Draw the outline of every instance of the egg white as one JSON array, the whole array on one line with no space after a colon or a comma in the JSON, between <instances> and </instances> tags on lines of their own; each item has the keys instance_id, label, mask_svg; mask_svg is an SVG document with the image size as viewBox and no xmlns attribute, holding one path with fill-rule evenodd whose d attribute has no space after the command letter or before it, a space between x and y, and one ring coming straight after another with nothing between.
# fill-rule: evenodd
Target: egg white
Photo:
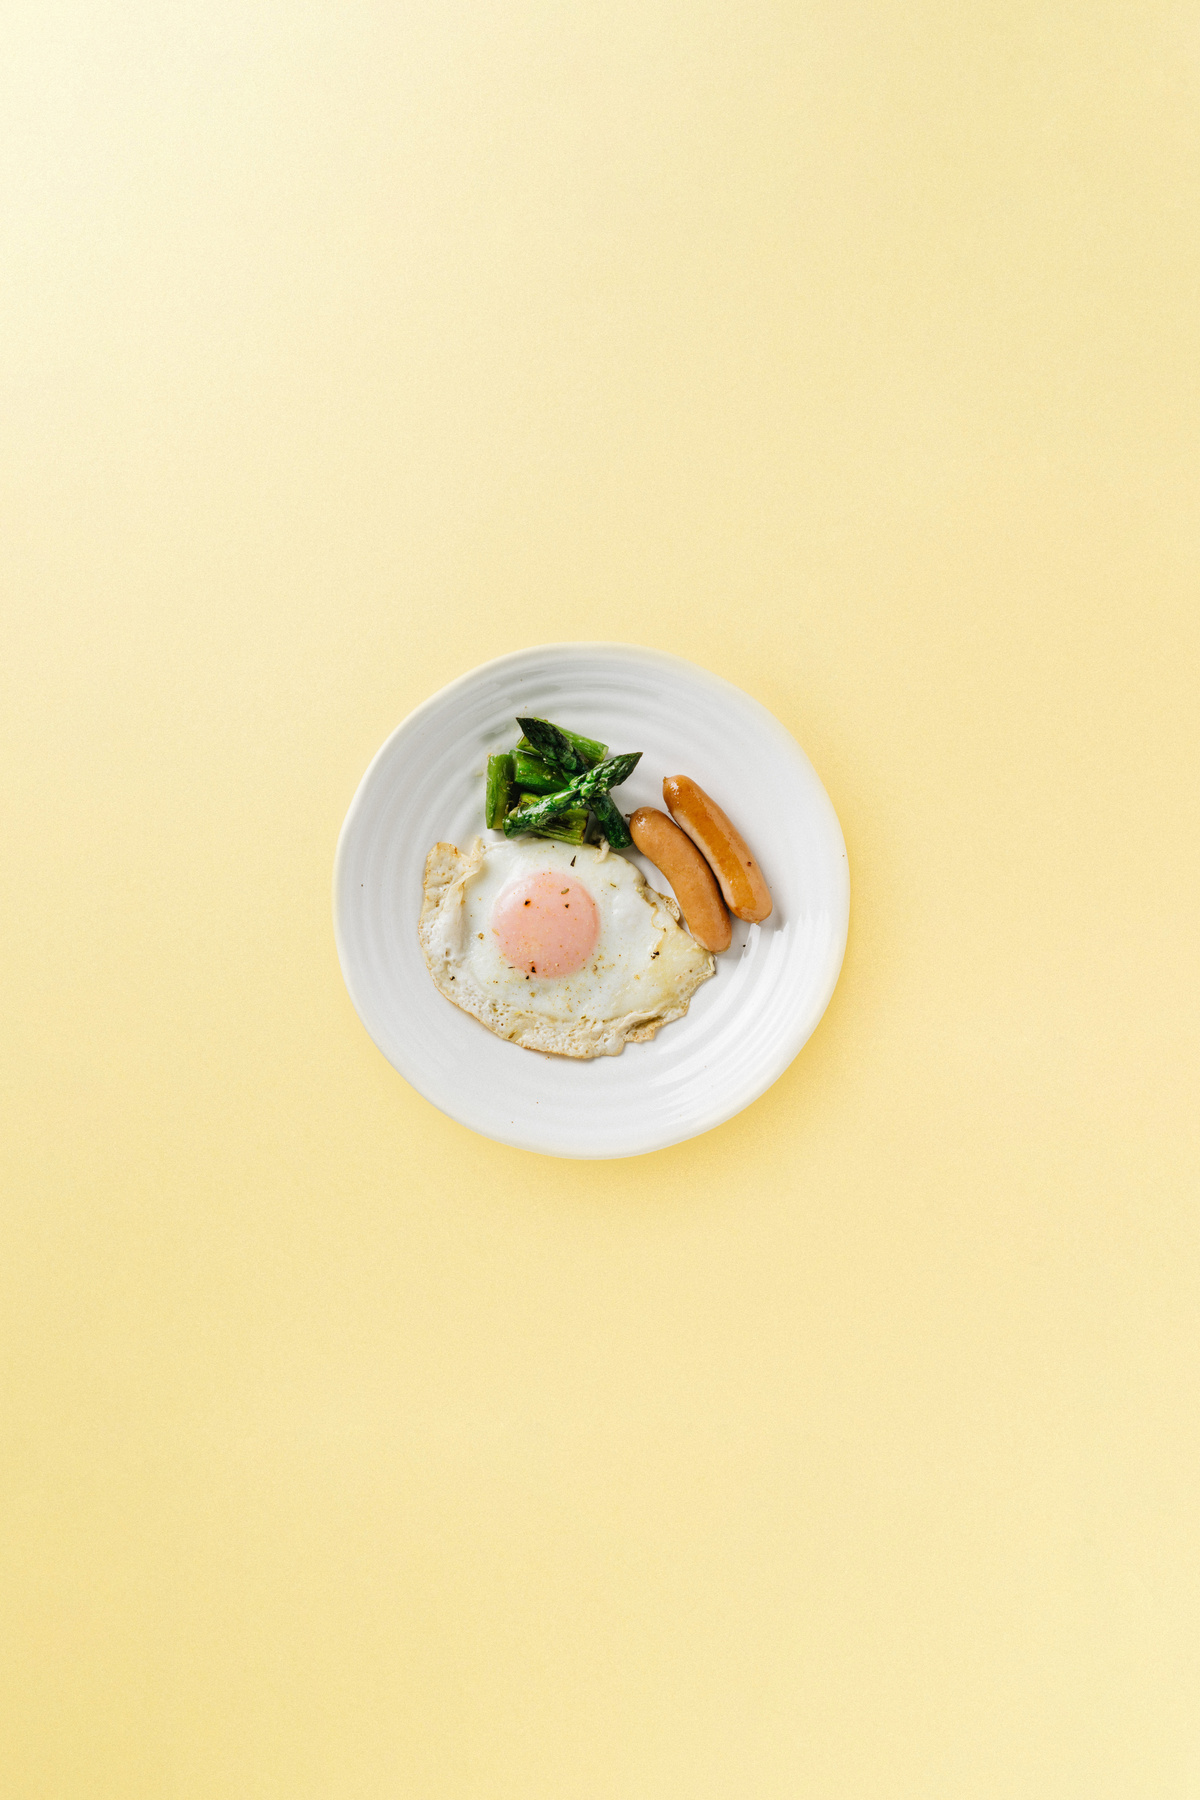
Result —
<instances>
[{"instance_id":1,"label":"egg white","mask_svg":"<svg viewBox=\"0 0 1200 1800\"><path fill-rule=\"evenodd\" d=\"M467 853L441 842L428 853L419 936L426 964L440 992L496 1034L529 1049L582 1058L619 1054L627 1042L652 1038L661 1026L684 1015L698 986L715 972L715 958L681 928L675 902L651 889L633 862L590 846L576 847L547 840L512 840L486 845L478 838ZM514 967L503 957L490 923L496 897L515 879L543 870L570 876L587 889L598 909L600 929L596 947L584 967L569 976L541 978Z\"/></svg>"}]
</instances>

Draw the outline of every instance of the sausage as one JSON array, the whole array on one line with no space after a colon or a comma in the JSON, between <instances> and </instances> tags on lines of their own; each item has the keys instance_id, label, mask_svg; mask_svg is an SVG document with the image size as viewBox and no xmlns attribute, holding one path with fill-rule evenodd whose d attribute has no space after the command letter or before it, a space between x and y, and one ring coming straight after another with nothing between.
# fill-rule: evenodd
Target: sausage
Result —
<instances>
[{"instance_id":1,"label":"sausage","mask_svg":"<svg viewBox=\"0 0 1200 1800\"><path fill-rule=\"evenodd\" d=\"M710 951L722 951L730 946L732 931L730 919L711 868L688 836L664 813L656 809L643 807L631 814L629 825L634 844L663 874L671 885L688 928L697 942Z\"/></svg>"},{"instance_id":2,"label":"sausage","mask_svg":"<svg viewBox=\"0 0 1200 1800\"><path fill-rule=\"evenodd\" d=\"M685 776L665 777L663 784L664 797L672 816L702 852L713 869L726 903L731 911L741 919L756 922L766 919L772 911L771 896L762 873L743 840L721 808L694 782Z\"/></svg>"}]
</instances>

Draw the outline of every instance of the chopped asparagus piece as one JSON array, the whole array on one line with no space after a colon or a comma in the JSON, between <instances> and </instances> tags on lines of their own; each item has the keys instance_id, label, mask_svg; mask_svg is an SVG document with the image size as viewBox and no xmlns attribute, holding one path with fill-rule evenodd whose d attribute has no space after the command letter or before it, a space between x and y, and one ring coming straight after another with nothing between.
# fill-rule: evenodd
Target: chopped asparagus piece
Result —
<instances>
[{"instance_id":1,"label":"chopped asparagus piece","mask_svg":"<svg viewBox=\"0 0 1200 1800\"><path fill-rule=\"evenodd\" d=\"M588 821L588 813L586 808L576 808L558 816L548 824L541 827L537 835L578 846L583 844Z\"/></svg>"},{"instance_id":2,"label":"chopped asparagus piece","mask_svg":"<svg viewBox=\"0 0 1200 1800\"><path fill-rule=\"evenodd\" d=\"M608 793L595 795L589 803L597 825L613 849L626 849L633 843L625 820Z\"/></svg>"},{"instance_id":3,"label":"chopped asparagus piece","mask_svg":"<svg viewBox=\"0 0 1200 1800\"><path fill-rule=\"evenodd\" d=\"M485 816L488 829L500 829L514 798L514 758L511 752L489 756L487 766Z\"/></svg>"},{"instance_id":4,"label":"chopped asparagus piece","mask_svg":"<svg viewBox=\"0 0 1200 1800\"><path fill-rule=\"evenodd\" d=\"M548 721L535 718L518 717L517 722L525 735L518 746L519 749L531 749L551 766L561 768L566 774L575 774L602 761L607 752L607 746L559 727Z\"/></svg>"},{"instance_id":5,"label":"chopped asparagus piece","mask_svg":"<svg viewBox=\"0 0 1200 1800\"><path fill-rule=\"evenodd\" d=\"M528 805L522 804L512 810L505 818L503 826L506 837L525 833L575 844L582 844L588 820L587 807L575 806L546 818L532 821L523 816ZM523 796L523 802L536 801L536 796Z\"/></svg>"},{"instance_id":6,"label":"chopped asparagus piece","mask_svg":"<svg viewBox=\"0 0 1200 1800\"><path fill-rule=\"evenodd\" d=\"M562 773L553 770L536 754L518 749L512 753L514 780L519 788L537 794L559 791L563 785Z\"/></svg>"}]
</instances>

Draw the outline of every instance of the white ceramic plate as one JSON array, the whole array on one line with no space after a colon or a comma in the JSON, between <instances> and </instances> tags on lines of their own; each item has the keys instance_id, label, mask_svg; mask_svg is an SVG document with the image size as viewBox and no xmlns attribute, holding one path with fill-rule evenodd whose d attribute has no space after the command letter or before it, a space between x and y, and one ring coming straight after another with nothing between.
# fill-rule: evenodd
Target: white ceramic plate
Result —
<instances>
[{"instance_id":1,"label":"white ceramic plate","mask_svg":"<svg viewBox=\"0 0 1200 1800\"><path fill-rule=\"evenodd\" d=\"M334 868L334 924L340 963L351 998L370 1036L397 1070L433 1104L469 1128L515 1147L568 1158L613 1158L657 1150L711 1129L749 1105L784 1072L822 1017L841 968L848 930L849 882L845 844L834 809L804 752L771 713L735 686L679 658L622 643L564 643L520 651L477 668L421 704L389 737L364 775L340 833ZM642 762L617 795L622 812L661 802L664 775L687 773L726 808L760 861L775 901L772 916L761 926L734 922L733 946L717 958L718 973L698 991L686 1016L615 1056L582 1061L533 1053L494 1036L438 993L424 966L417 938L425 855L439 839L465 848L478 835L499 839L483 829L483 777L487 755L515 744L517 713L547 717L608 744L612 752L641 749ZM668 888L651 864L634 857L653 887Z\"/></svg>"}]
</instances>

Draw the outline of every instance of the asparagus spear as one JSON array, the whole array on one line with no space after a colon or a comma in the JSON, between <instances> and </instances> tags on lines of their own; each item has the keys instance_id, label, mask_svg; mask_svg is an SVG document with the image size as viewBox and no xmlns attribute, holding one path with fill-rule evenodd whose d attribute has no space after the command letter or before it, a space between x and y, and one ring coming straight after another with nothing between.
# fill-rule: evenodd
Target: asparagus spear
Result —
<instances>
[{"instance_id":1,"label":"asparagus spear","mask_svg":"<svg viewBox=\"0 0 1200 1800\"><path fill-rule=\"evenodd\" d=\"M575 779L571 785L575 787L581 797L590 803L594 796L608 793L610 789L627 781L643 754L639 752L625 753L607 758Z\"/></svg>"},{"instance_id":2,"label":"asparagus spear","mask_svg":"<svg viewBox=\"0 0 1200 1800\"><path fill-rule=\"evenodd\" d=\"M570 776L602 761L607 751L607 746L559 727L548 721L536 718L518 717L517 722L525 735L518 749L530 748L553 768L558 768Z\"/></svg>"},{"instance_id":3,"label":"asparagus spear","mask_svg":"<svg viewBox=\"0 0 1200 1800\"><path fill-rule=\"evenodd\" d=\"M489 756L487 766L485 812L486 826L491 829L500 829L514 798L514 758L511 752Z\"/></svg>"}]
</instances>

